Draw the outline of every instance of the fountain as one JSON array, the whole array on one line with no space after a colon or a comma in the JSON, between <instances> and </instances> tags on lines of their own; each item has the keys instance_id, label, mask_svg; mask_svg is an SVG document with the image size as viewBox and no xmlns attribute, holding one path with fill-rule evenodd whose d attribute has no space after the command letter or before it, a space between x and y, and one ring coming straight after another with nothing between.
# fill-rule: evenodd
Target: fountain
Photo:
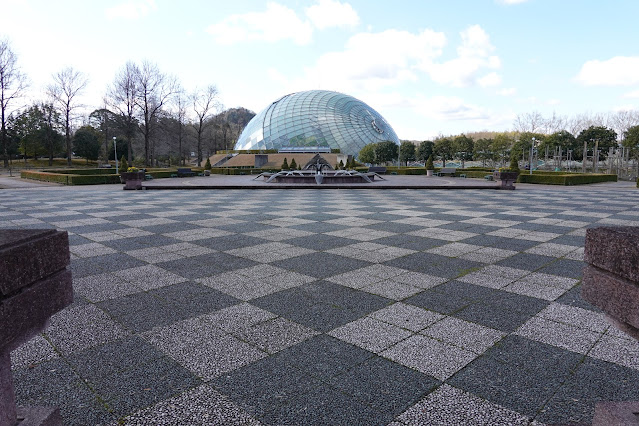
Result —
<instances>
[{"instance_id":1,"label":"fountain","mask_svg":"<svg viewBox=\"0 0 639 426\"><path fill-rule=\"evenodd\" d=\"M333 170L331 166L317 158L316 162L306 166L304 170L291 170L272 173L265 172L258 175L254 180L262 178L268 183L274 182L279 183L315 183L319 185L324 184L363 183L372 183L376 177L383 181L385 179L375 172L362 173L354 170Z\"/></svg>"}]
</instances>

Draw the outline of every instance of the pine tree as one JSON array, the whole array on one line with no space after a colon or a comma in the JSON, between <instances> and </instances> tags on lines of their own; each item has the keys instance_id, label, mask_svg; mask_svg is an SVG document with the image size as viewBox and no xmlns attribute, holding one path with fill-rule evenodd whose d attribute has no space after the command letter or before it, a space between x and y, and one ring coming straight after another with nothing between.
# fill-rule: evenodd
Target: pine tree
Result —
<instances>
[{"instance_id":1,"label":"pine tree","mask_svg":"<svg viewBox=\"0 0 639 426\"><path fill-rule=\"evenodd\" d=\"M206 161L204 169L207 170L211 170L212 166L211 165L210 158L207 158L207 161Z\"/></svg>"},{"instance_id":2,"label":"pine tree","mask_svg":"<svg viewBox=\"0 0 639 426\"><path fill-rule=\"evenodd\" d=\"M511 155L510 164L509 168L511 171L515 171L519 172L520 170L518 162L518 158L516 154L512 154L514 155Z\"/></svg>"},{"instance_id":3,"label":"pine tree","mask_svg":"<svg viewBox=\"0 0 639 426\"><path fill-rule=\"evenodd\" d=\"M292 170L296 170L297 168L297 163L296 163L294 158L292 158L290 165L290 169Z\"/></svg>"},{"instance_id":4,"label":"pine tree","mask_svg":"<svg viewBox=\"0 0 639 426\"><path fill-rule=\"evenodd\" d=\"M285 157L283 162L281 166L281 169L284 170L288 170L289 168L288 161L287 163L287 158Z\"/></svg>"},{"instance_id":5,"label":"pine tree","mask_svg":"<svg viewBox=\"0 0 639 426\"><path fill-rule=\"evenodd\" d=\"M425 166L426 170L434 170L433 157L431 154L428 158Z\"/></svg>"},{"instance_id":6,"label":"pine tree","mask_svg":"<svg viewBox=\"0 0 639 426\"><path fill-rule=\"evenodd\" d=\"M124 172L126 172L128 169L128 163L124 155L121 158L119 168Z\"/></svg>"}]
</instances>

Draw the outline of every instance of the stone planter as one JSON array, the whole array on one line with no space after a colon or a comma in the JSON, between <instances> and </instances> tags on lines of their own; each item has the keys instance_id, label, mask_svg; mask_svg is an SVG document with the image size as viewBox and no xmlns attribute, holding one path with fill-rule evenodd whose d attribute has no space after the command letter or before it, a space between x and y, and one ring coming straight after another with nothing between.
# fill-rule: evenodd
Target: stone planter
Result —
<instances>
[{"instance_id":1,"label":"stone planter","mask_svg":"<svg viewBox=\"0 0 639 426\"><path fill-rule=\"evenodd\" d=\"M209 176L211 175L211 171L209 170L204 170L204 176Z\"/></svg>"},{"instance_id":2,"label":"stone planter","mask_svg":"<svg viewBox=\"0 0 639 426\"><path fill-rule=\"evenodd\" d=\"M606 227L589 228L586 233L584 259L586 263L583 273L581 294L584 300L601 309L613 325L633 338L639 340L639 259L639 227L610 226ZM639 400L622 402L613 401L596 403L592 426L621 425L638 425Z\"/></svg>"},{"instance_id":3,"label":"stone planter","mask_svg":"<svg viewBox=\"0 0 639 426\"><path fill-rule=\"evenodd\" d=\"M0 230L0 426L33 425L62 426L62 420L59 409L54 407L16 407L11 368L10 353L36 335L44 331L48 324L50 317L72 303L73 299L72 277L71 272L67 267L70 262L68 232L45 229L15 230ZM73 397L70 395L62 395L61 400Z\"/></svg>"},{"instance_id":4,"label":"stone planter","mask_svg":"<svg viewBox=\"0 0 639 426\"><path fill-rule=\"evenodd\" d=\"M136 190L142 188L142 182L145 178L145 172L141 171L136 172L127 172L121 173L121 179L125 185L123 189L128 190Z\"/></svg>"},{"instance_id":5,"label":"stone planter","mask_svg":"<svg viewBox=\"0 0 639 426\"><path fill-rule=\"evenodd\" d=\"M514 190L515 188L514 184L517 179L520 173L516 171L503 171L501 172L497 171L493 173L493 177L495 181L500 181L501 183L500 189Z\"/></svg>"},{"instance_id":6,"label":"stone planter","mask_svg":"<svg viewBox=\"0 0 639 426\"><path fill-rule=\"evenodd\" d=\"M432 177L433 175L433 170L427 170L426 172L426 176L428 177Z\"/></svg>"}]
</instances>

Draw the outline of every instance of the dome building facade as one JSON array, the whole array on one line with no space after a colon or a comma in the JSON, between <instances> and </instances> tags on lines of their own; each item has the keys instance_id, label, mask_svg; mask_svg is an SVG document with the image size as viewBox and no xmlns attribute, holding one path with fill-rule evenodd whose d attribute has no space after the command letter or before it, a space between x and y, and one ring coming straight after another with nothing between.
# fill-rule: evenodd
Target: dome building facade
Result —
<instances>
[{"instance_id":1,"label":"dome building facade","mask_svg":"<svg viewBox=\"0 0 639 426\"><path fill-rule=\"evenodd\" d=\"M312 151L326 152L331 149L339 149L342 154L357 156L360 150L368 144L384 141L391 141L399 145L399 140L395 132L385 119L375 110L363 102L353 97L333 91L313 90L289 94L275 101L253 118L244 129L235 146L235 150L249 150Z\"/></svg>"}]
</instances>

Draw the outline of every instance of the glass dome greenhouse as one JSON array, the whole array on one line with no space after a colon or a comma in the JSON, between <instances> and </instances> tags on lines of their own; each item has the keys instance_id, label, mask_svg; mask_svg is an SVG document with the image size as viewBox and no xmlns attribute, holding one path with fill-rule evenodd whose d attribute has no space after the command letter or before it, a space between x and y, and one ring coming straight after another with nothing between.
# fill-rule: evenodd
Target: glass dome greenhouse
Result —
<instances>
[{"instance_id":1,"label":"glass dome greenhouse","mask_svg":"<svg viewBox=\"0 0 639 426\"><path fill-rule=\"evenodd\" d=\"M399 145L399 140L395 132L385 119L376 111L365 103L353 97L337 92L318 90L313 90L289 94L275 101L253 118L244 129L235 146L235 150L264 150L268 149L283 150L302 150L306 148L310 151L316 150L339 149L341 153L356 156L365 145L383 141L392 141Z\"/></svg>"}]
</instances>

